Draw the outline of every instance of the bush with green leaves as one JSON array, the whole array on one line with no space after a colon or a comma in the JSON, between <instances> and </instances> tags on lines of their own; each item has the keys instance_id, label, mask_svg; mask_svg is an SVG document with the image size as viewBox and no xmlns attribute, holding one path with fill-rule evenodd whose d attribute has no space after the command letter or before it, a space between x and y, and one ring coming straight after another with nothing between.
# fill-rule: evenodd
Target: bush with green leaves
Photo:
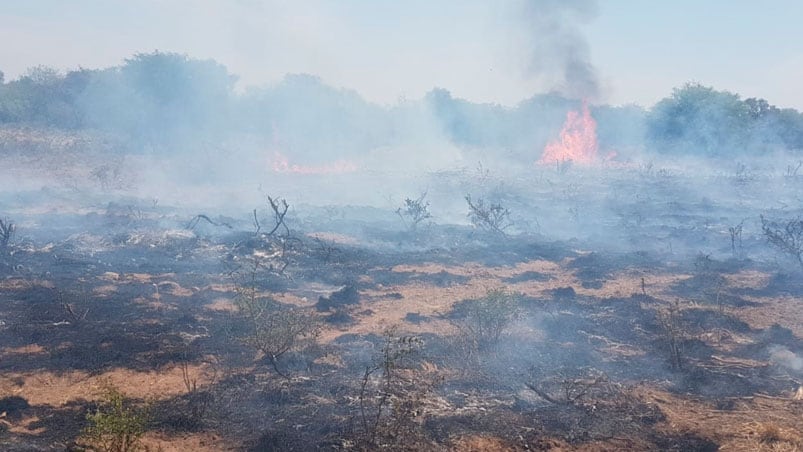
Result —
<instances>
[{"instance_id":1,"label":"bush with green leaves","mask_svg":"<svg viewBox=\"0 0 803 452\"><path fill-rule=\"evenodd\" d=\"M82 439L91 449L106 452L130 452L142 450L141 439L145 432L149 421L149 411L147 407L138 407L129 399L114 385L108 383L104 385L103 396L98 408L94 412L87 415L88 426L82 431Z\"/></svg>"}]
</instances>

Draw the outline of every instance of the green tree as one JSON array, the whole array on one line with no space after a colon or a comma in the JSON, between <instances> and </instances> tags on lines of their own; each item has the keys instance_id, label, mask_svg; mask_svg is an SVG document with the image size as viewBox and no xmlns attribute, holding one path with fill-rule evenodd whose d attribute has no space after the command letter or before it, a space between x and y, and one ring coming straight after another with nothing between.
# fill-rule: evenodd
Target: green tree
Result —
<instances>
[{"instance_id":1,"label":"green tree","mask_svg":"<svg viewBox=\"0 0 803 452\"><path fill-rule=\"evenodd\" d=\"M647 119L647 136L651 144L660 151L676 153L694 153L712 156L722 156L741 151L747 141L751 123L749 106L736 94L725 91L720 91L698 84L689 83L681 88L676 88L670 96L658 102L649 113Z\"/></svg>"}]
</instances>

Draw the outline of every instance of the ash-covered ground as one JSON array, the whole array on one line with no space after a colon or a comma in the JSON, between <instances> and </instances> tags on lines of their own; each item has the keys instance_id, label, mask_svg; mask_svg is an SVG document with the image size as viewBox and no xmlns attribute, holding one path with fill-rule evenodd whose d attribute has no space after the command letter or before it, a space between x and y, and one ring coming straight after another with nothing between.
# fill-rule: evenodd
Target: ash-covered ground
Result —
<instances>
[{"instance_id":1,"label":"ash-covered ground","mask_svg":"<svg viewBox=\"0 0 803 452\"><path fill-rule=\"evenodd\" d=\"M119 434L108 425L120 425L151 450L795 450L801 446L803 334L800 197L803 181L788 158L777 157L707 165L667 159L600 160L588 165L473 166L439 171L371 171L360 167L324 174L269 167L259 184L222 184L201 175L194 183L169 184L178 163L140 155L114 160L80 146L57 148L51 135L48 152L7 153L1 206L4 215L0 291L0 443L5 450L85 450Z\"/></svg>"}]
</instances>

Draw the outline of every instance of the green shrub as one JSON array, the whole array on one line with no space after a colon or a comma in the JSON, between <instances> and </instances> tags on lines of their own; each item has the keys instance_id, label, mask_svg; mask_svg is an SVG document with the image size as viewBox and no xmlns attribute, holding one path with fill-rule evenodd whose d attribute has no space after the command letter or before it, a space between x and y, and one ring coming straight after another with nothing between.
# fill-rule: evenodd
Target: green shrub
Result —
<instances>
[{"instance_id":1,"label":"green shrub","mask_svg":"<svg viewBox=\"0 0 803 452\"><path fill-rule=\"evenodd\" d=\"M136 407L120 390L108 382L104 388L104 393L100 405L95 412L87 415L89 425L82 431L82 438L92 449L107 452L130 452L142 449L140 440L146 430L149 420L148 409Z\"/></svg>"}]
</instances>

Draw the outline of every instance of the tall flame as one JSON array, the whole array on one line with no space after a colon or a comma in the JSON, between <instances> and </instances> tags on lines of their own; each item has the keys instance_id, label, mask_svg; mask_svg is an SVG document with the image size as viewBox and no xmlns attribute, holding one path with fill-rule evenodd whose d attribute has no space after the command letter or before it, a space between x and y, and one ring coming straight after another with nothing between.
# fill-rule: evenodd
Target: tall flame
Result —
<instances>
[{"instance_id":1,"label":"tall flame","mask_svg":"<svg viewBox=\"0 0 803 452\"><path fill-rule=\"evenodd\" d=\"M566 120L560 133L560 137L546 146L538 163L543 164L549 164L557 162L572 161L573 163L586 164L593 163L597 158L598 144L596 130L596 122L591 115L587 104L583 101L582 112L574 111L569 111Z\"/></svg>"}]
</instances>

